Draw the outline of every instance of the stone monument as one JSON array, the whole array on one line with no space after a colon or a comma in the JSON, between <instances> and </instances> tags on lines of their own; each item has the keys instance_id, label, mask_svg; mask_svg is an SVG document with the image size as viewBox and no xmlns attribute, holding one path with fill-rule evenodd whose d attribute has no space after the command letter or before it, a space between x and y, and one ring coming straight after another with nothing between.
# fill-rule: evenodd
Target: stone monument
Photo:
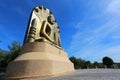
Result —
<instances>
[{"instance_id":1,"label":"stone monument","mask_svg":"<svg viewBox=\"0 0 120 80\"><path fill-rule=\"evenodd\" d=\"M48 9L42 6L37 6L37 7L33 9L30 19L28 27L26 33L23 46L21 51L16 59L10 63L9 64L7 68L6 75L9 78L20 78L37 77L44 77L55 76L64 73L72 71L74 71L74 67L72 63L69 60L67 54L61 47L60 35L59 26L58 26L54 17L51 11Z\"/></svg>"}]
</instances>

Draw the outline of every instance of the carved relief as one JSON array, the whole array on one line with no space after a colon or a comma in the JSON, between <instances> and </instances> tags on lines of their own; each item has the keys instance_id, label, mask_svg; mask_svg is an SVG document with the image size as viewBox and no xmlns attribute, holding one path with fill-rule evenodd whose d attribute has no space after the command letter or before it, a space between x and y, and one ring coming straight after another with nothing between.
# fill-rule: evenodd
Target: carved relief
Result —
<instances>
[{"instance_id":1,"label":"carved relief","mask_svg":"<svg viewBox=\"0 0 120 80\"><path fill-rule=\"evenodd\" d=\"M59 28L53 15L52 16L52 12L46 8L42 7L43 6L39 6L35 8L32 13L30 22L28 28L26 32L25 41L24 39L24 44L27 43L39 41L37 42L48 42L54 45L61 46L60 39L60 35Z\"/></svg>"}]
</instances>

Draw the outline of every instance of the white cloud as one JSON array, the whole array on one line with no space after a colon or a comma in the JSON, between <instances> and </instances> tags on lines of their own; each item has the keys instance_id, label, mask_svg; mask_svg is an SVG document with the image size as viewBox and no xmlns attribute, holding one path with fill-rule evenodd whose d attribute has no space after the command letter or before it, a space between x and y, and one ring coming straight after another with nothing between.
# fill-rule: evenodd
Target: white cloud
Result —
<instances>
[{"instance_id":1,"label":"white cloud","mask_svg":"<svg viewBox=\"0 0 120 80\"><path fill-rule=\"evenodd\" d=\"M120 35L115 35L110 38L116 39L120 39Z\"/></svg>"},{"instance_id":2,"label":"white cloud","mask_svg":"<svg viewBox=\"0 0 120 80\"><path fill-rule=\"evenodd\" d=\"M112 58L115 62L120 62L120 55L119 54L120 54L120 45L117 46L117 45L116 46L110 46L104 50L100 52L99 52L99 55L101 55L101 59L102 57L106 56L106 53L109 56L112 57ZM102 53L102 54L101 54ZM98 57L99 57L99 56Z\"/></svg>"},{"instance_id":3,"label":"white cloud","mask_svg":"<svg viewBox=\"0 0 120 80\"><path fill-rule=\"evenodd\" d=\"M111 40L111 38L118 39L120 39L119 37L120 31L119 33L120 29L120 16L119 12L120 14L119 8L120 10L120 0L114 0L114 1L112 0L104 9L100 14L96 14L100 16L103 15L105 15L101 17L103 18L99 17L97 18L99 19L103 19L107 17L108 18L105 23L102 23L101 25L94 27L91 28L89 25L85 25L83 24L86 22L81 22L81 21L77 23L75 28L77 28L77 31L75 35L74 34L72 40L71 44L69 53L70 52L72 52L75 56L80 57L84 59L88 59L93 61L97 60L100 61L104 56L108 56L112 57L116 62L120 61L120 55L119 57L120 49L120 45L115 42ZM97 22L98 24L100 20L96 21L95 25ZM93 17L96 16L95 14ZM84 30L83 27L83 25L84 26ZM119 41L118 43L120 43ZM114 34L115 33L117 34ZM108 42L109 41L111 42Z\"/></svg>"},{"instance_id":4,"label":"white cloud","mask_svg":"<svg viewBox=\"0 0 120 80\"><path fill-rule=\"evenodd\" d=\"M118 14L119 16L120 12L120 0L112 0L110 4L108 6L106 11L108 11L110 13L114 14Z\"/></svg>"}]
</instances>

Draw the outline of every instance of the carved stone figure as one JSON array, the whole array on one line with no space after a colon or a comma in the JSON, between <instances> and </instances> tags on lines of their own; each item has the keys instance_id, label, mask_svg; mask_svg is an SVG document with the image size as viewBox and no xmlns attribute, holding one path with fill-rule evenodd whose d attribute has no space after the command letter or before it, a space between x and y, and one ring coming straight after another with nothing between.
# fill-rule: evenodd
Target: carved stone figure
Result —
<instances>
[{"instance_id":1,"label":"carved stone figure","mask_svg":"<svg viewBox=\"0 0 120 80\"><path fill-rule=\"evenodd\" d=\"M60 35L60 33L59 28L53 15L52 16L52 12L46 8L45 8L42 6L37 6L37 7L33 9L30 19L28 27L26 33L23 46L22 45L22 49L19 54L20 54L15 60L8 64L7 70L6 72L6 76L11 79L20 80L17 78L23 78L40 77L49 77L57 75L71 71L74 71L74 67L70 60L69 59L66 52L61 48Z\"/></svg>"},{"instance_id":2,"label":"carved stone figure","mask_svg":"<svg viewBox=\"0 0 120 80\"><path fill-rule=\"evenodd\" d=\"M30 22L28 27L28 31L27 29L25 38L24 43L25 45L25 43L36 42L48 42L55 45L55 46L59 46L59 47L61 46L60 37L60 33L59 28L54 17L55 16L53 16L51 11L41 6L39 6L35 8L32 13Z\"/></svg>"}]
</instances>

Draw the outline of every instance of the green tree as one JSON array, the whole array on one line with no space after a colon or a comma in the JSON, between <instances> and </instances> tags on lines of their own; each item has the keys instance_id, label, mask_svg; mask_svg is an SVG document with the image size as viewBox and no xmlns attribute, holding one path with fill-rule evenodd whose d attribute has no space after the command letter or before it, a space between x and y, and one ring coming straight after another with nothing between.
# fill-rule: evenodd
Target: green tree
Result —
<instances>
[{"instance_id":1,"label":"green tree","mask_svg":"<svg viewBox=\"0 0 120 80\"><path fill-rule=\"evenodd\" d=\"M90 63L92 62L83 60L81 58L77 58L73 56L69 58L74 65L75 69L79 69L82 68L80 69L92 68L93 66L94 65Z\"/></svg>"},{"instance_id":2,"label":"green tree","mask_svg":"<svg viewBox=\"0 0 120 80\"><path fill-rule=\"evenodd\" d=\"M1 71L5 71L4 65L5 66L6 65L5 60L4 60L8 53L7 51L0 49L0 73Z\"/></svg>"},{"instance_id":3,"label":"green tree","mask_svg":"<svg viewBox=\"0 0 120 80\"><path fill-rule=\"evenodd\" d=\"M106 56L107 57L103 57L102 61L104 65L106 65L107 68L112 68L113 64L113 60L110 58Z\"/></svg>"},{"instance_id":4,"label":"green tree","mask_svg":"<svg viewBox=\"0 0 120 80\"><path fill-rule=\"evenodd\" d=\"M77 58L73 56L69 58L74 65L74 68L77 69L81 68L81 63L82 61L79 57L77 60Z\"/></svg>"},{"instance_id":5,"label":"green tree","mask_svg":"<svg viewBox=\"0 0 120 80\"><path fill-rule=\"evenodd\" d=\"M90 68L91 62L90 61L86 61L85 63L87 68Z\"/></svg>"},{"instance_id":6,"label":"green tree","mask_svg":"<svg viewBox=\"0 0 120 80\"><path fill-rule=\"evenodd\" d=\"M16 41L13 41L9 46L8 44L9 52L8 50L7 54L2 52L0 53L5 55L0 57L2 57L0 61L0 71L5 71L7 67L8 63L15 59L19 54L21 47L20 42Z\"/></svg>"},{"instance_id":7,"label":"green tree","mask_svg":"<svg viewBox=\"0 0 120 80\"><path fill-rule=\"evenodd\" d=\"M0 60L1 62L8 53L7 51L0 49Z\"/></svg>"},{"instance_id":8,"label":"green tree","mask_svg":"<svg viewBox=\"0 0 120 80\"><path fill-rule=\"evenodd\" d=\"M13 41L9 46L8 44L8 48L10 51L11 52L19 51L21 49L21 45L20 42L17 41Z\"/></svg>"},{"instance_id":9,"label":"green tree","mask_svg":"<svg viewBox=\"0 0 120 80\"><path fill-rule=\"evenodd\" d=\"M94 68L98 68L98 64L100 64L96 61L93 63L94 67Z\"/></svg>"},{"instance_id":10,"label":"green tree","mask_svg":"<svg viewBox=\"0 0 120 80\"><path fill-rule=\"evenodd\" d=\"M87 65L85 60L82 60L81 67L81 69L86 69L87 67Z\"/></svg>"},{"instance_id":11,"label":"green tree","mask_svg":"<svg viewBox=\"0 0 120 80\"><path fill-rule=\"evenodd\" d=\"M77 64L77 60L76 57L73 56L69 58L72 63L74 64L74 68L77 69L77 65L75 64Z\"/></svg>"},{"instance_id":12,"label":"green tree","mask_svg":"<svg viewBox=\"0 0 120 80\"><path fill-rule=\"evenodd\" d=\"M15 59L19 54L19 53L21 49L21 47L20 42L16 41L14 41L9 45L8 46L9 52L8 59L8 63Z\"/></svg>"}]
</instances>

